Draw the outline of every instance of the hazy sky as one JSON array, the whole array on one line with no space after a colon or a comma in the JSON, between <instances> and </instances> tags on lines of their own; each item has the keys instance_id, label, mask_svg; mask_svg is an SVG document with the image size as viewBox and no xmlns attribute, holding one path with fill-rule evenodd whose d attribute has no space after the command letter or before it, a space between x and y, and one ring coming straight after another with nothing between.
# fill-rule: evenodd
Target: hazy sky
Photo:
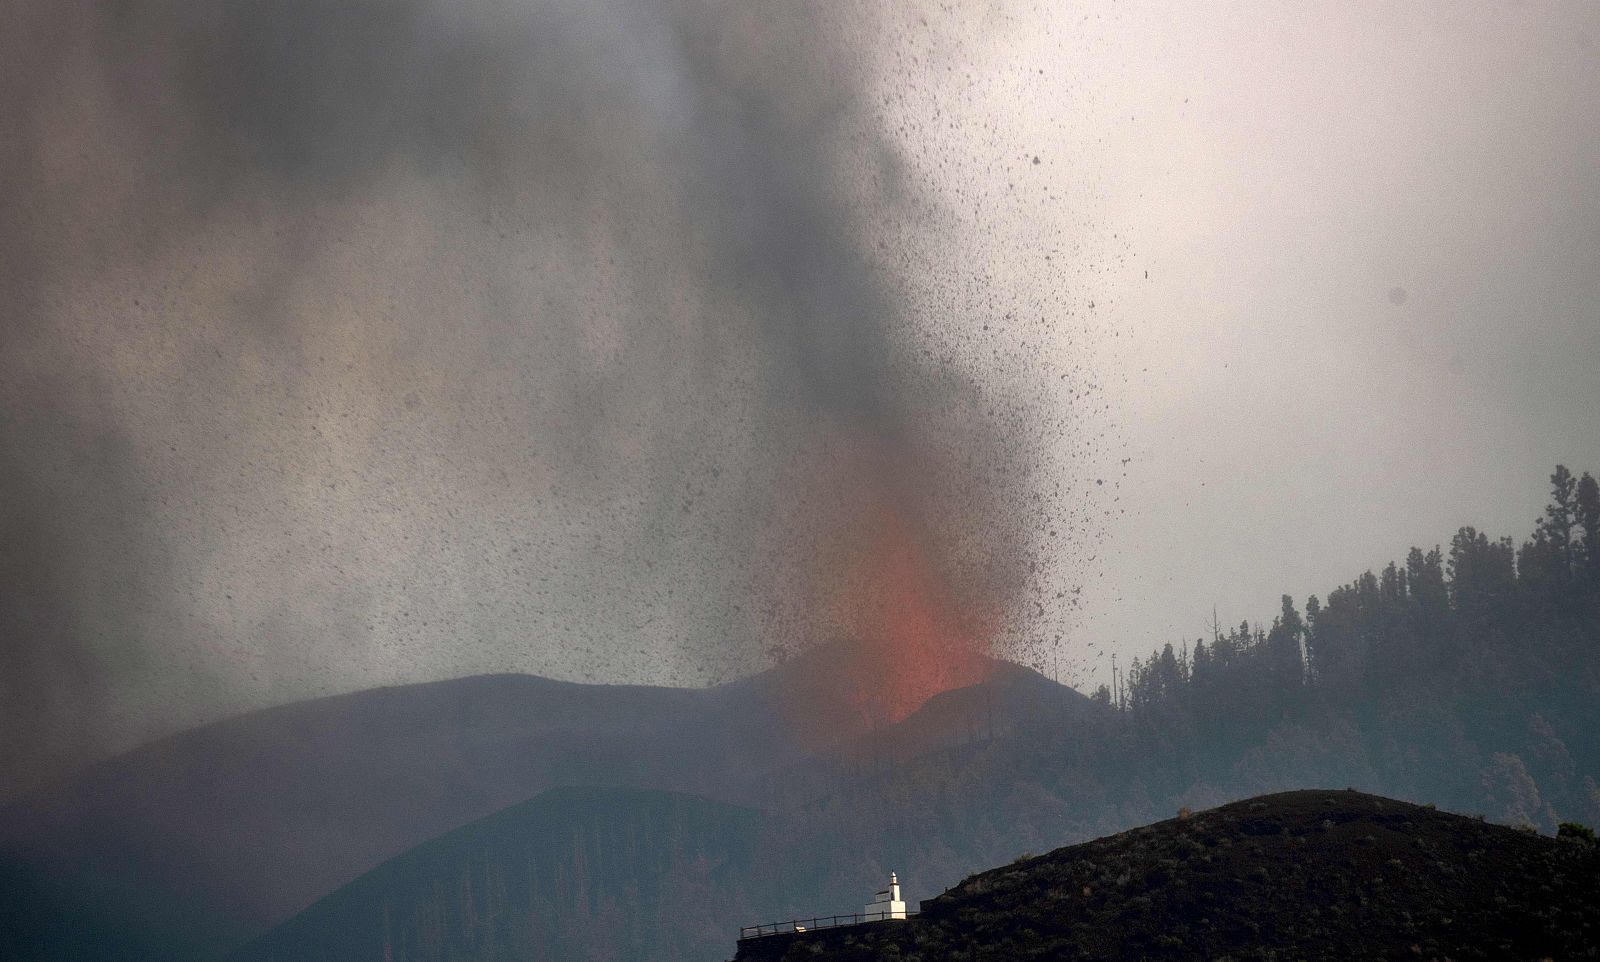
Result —
<instances>
[{"instance_id":1,"label":"hazy sky","mask_svg":"<svg viewBox=\"0 0 1600 962\"><path fill-rule=\"evenodd\" d=\"M1552 464L1600 469L1600 177L1600 4L796 4L778 11L720 2L357 2L305 5L142 0L116 8L25 2L0 52L6 358L0 360L7 581L7 761L24 775L244 708L352 688L506 669L601 680L693 683L744 671L841 626L817 601L859 564L877 506L901 504L952 594L1006 607L1000 643L1082 685L1103 679L1106 655L1202 635L1214 606L1225 623L1270 618L1283 591L1300 601L1467 524L1522 537L1538 512Z\"/></svg>"},{"instance_id":2,"label":"hazy sky","mask_svg":"<svg viewBox=\"0 0 1600 962\"><path fill-rule=\"evenodd\" d=\"M1205 635L1214 604L1223 623L1271 618L1284 591L1303 601L1417 546L1443 544L1462 523L1524 538L1542 508L1552 465L1600 468L1600 46L1600 4L1247 4L1121 4L1085 21L1064 9L1024 14L983 47L983 61L1002 73L1023 62L1045 69L1028 95L1011 104L997 86L982 108L1035 135L1065 182L1082 177L1096 189L1082 204L1103 231L1126 237L1133 272L1106 279L1103 290L1122 335L1108 401L1132 459L1120 493L1129 513L1109 529L1101 565L1091 576L1079 638L1105 637L1125 651Z\"/></svg>"}]
</instances>

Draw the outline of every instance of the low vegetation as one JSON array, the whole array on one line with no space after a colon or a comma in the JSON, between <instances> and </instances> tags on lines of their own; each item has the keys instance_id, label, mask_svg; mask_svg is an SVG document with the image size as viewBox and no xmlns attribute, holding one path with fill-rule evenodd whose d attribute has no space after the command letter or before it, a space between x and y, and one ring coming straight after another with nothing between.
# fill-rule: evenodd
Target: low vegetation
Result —
<instances>
[{"instance_id":1,"label":"low vegetation","mask_svg":"<svg viewBox=\"0 0 1600 962\"><path fill-rule=\"evenodd\" d=\"M1576 826L1557 839L1393 800L1349 791L1299 791L1252 799L1067 848L970 877L943 895L922 903L922 916L904 923L741 942L738 962L853 962L1050 959L1253 960L1458 959L1577 959L1600 957L1600 854Z\"/></svg>"}]
</instances>

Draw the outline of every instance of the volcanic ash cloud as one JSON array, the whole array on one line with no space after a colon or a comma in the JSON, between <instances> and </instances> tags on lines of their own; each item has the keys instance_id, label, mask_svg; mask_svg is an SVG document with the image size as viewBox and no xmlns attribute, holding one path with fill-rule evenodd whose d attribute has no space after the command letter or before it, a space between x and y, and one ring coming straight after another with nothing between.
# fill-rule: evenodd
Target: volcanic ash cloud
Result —
<instances>
[{"instance_id":1,"label":"volcanic ash cloud","mask_svg":"<svg viewBox=\"0 0 1600 962\"><path fill-rule=\"evenodd\" d=\"M1023 491L1031 442L1024 420L1000 417L1006 386L973 381L954 342L929 340L930 327L963 321L906 307L919 262L895 245L931 226L934 211L866 106L880 24L855 5L604 2L51 2L22 0L0 45L6 137L0 172L0 294L7 308L0 443L5 711L3 763L19 785L157 732L267 702L368 685L508 668L614 680L721 677L761 665L772 648L845 643L871 666L867 717L895 718L933 690L976 678L988 639L1027 579Z\"/></svg>"}]
</instances>

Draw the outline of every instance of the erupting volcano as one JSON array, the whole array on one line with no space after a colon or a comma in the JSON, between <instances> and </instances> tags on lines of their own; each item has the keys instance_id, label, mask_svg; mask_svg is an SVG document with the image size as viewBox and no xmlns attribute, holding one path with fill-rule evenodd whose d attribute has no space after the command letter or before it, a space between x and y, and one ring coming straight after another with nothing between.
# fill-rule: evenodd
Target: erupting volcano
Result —
<instances>
[{"instance_id":1,"label":"erupting volcano","mask_svg":"<svg viewBox=\"0 0 1600 962\"><path fill-rule=\"evenodd\" d=\"M1013 526L995 521L996 507L983 484L938 458L936 450L900 435L887 444L882 434L869 443L851 443L815 477L787 527L792 541L804 545L806 583L800 603L805 629L817 632L813 649L791 667L783 712L803 740L816 746L900 723L939 693L983 683L993 672L992 647L1004 620L1017 540Z\"/></svg>"},{"instance_id":2,"label":"erupting volcano","mask_svg":"<svg viewBox=\"0 0 1600 962\"><path fill-rule=\"evenodd\" d=\"M842 693L869 726L898 723L937 693L981 682L989 673L989 661L985 656L990 634L985 616L962 608L923 535L907 518L903 507L886 504L869 532L863 559L843 584L841 603L853 625L852 656Z\"/></svg>"},{"instance_id":3,"label":"erupting volcano","mask_svg":"<svg viewBox=\"0 0 1600 962\"><path fill-rule=\"evenodd\" d=\"M937 693L984 680L996 638L1049 617L1018 599L1037 591L1028 531L1056 527L1064 493L1029 486L1088 392L1075 333L1099 322L1073 313L1062 235L1030 230L1022 248L1035 283L993 273L995 236L976 230L928 165L950 146L904 140L930 117L883 97L908 83L894 16L827 0L771 10L730 1L473 4L166 0L112 9L82 4L66 22L42 2L0 63L72 64L81 77L62 87L51 68L18 89L24 129L51 132L28 155L74 161L0 164L0 202L33 198L1 221L0 290L31 319L17 350L0 353L0 382L29 386L7 405L0 468L16 515L0 558L27 586L0 596L0 633L25 639L0 672L49 704L0 711L0 755L26 760L28 784L143 737L297 697L507 670L604 683L719 684L772 666L774 652L814 652L782 698L795 727L820 739L898 723ZM132 647L110 694L72 687L113 636ZM106 439L69 485L50 471L83 462L85 438ZM83 88L84 109L58 116L59 90ZM312 638L337 638L328 664L304 656ZM197 685L161 665L187 665L218 684Z\"/></svg>"}]
</instances>

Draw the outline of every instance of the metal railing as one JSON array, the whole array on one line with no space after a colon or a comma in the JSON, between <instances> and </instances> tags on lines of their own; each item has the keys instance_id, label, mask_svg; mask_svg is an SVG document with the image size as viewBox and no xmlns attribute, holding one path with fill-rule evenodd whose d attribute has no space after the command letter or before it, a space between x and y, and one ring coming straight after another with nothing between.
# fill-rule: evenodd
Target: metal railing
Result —
<instances>
[{"instance_id":1,"label":"metal railing","mask_svg":"<svg viewBox=\"0 0 1600 962\"><path fill-rule=\"evenodd\" d=\"M903 915L884 912L821 917L741 927L739 939L744 940L772 935L802 933L872 922L915 917L916 912L908 912Z\"/></svg>"}]
</instances>

